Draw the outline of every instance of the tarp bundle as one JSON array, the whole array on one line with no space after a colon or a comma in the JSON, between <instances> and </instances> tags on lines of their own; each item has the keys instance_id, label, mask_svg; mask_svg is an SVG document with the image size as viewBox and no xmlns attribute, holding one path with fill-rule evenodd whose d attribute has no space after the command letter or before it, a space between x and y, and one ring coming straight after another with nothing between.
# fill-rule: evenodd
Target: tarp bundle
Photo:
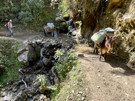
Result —
<instances>
[{"instance_id":1,"label":"tarp bundle","mask_svg":"<svg viewBox=\"0 0 135 101\"><path fill-rule=\"evenodd\" d=\"M105 32L97 32L96 34L95 32L91 38L91 40L98 44L104 40L105 36Z\"/></svg>"},{"instance_id":2,"label":"tarp bundle","mask_svg":"<svg viewBox=\"0 0 135 101\"><path fill-rule=\"evenodd\" d=\"M52 23L47 23L47 26L51 29L55 28L54 27L54 24Z\"/></svg>"},{"instance_id":3,"label":"tarp bundle","mask_svg":"<svg viewBox=\"0 0 135 101\"><path fill-rule=\"evenodd\" d=\"M112 34L115 30L109 27L106 28L102 28L104 29L99 30L99 32L94 33L91 38L91 40L98 44L102 42L106 36L104 35L107 34L110 36L112 36L111 32Z\"/></svg>"},{"instance_id":4,"label":"tarp bundle","mask_svg":"<svg viewBox=\"0 0 135 101\"><path fill-rule=\"evenodd\" d=\"M105 28L104 28L98 31L101 32L105 31L109 33L113 33L115 30L109 27Z\"/></svg>"}]
</instances>

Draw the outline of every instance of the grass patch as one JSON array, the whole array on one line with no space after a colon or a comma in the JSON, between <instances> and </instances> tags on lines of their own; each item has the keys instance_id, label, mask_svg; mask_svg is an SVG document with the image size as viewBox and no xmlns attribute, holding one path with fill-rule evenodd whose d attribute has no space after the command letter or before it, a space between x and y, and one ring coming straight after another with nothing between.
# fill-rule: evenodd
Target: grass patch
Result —
<instances>
[{"instance_id":1,"label":"grass patch","mask_svg":"<svg viewBox=\"0 0 135 101\"><path fill-rule=\"evenodd\" d=\"M74 67L78 64L78 60L77 62L78 59L76 55L70 50L69 51L65 51L60 49L61 50L57 50L55 56L54 56L57 61L57 64L56 62L53 68L57 73L59 78L61 79L59 80L63 82L66 78L68 74L68 72L72 71L73 69L74 71ZM57 98L57 97L61 91L61 88L63 88L63 83L56 85L57 90L56 88L56 90L52 92L51 99L53 101L58 101ZM75 74L77 74L76 71ZM62 99L61 101L63 101Z\"/></svg>"},{"instance_id":2,"label":"grass patch","mask_svg":"<svg viewBox=\"0 0 135 101\"><path fill-rule=\"evenodd\" d=\"M55 97L54 95L51 101L70 101L68 100L75 101L83 101L81 100L86 99L86 90L84 86L86 84L82 81L84 81L83 79L84 77L81 71L81 68L77 66L73 68L69 73L66 80L62 83L61 82L61 86L60 88L62 89L59 89L59 93L58 91Z\"/></svg>"},{"instance_id":3,"label":"grass patch","mask_svg":"<svg viewBox=\"0 0 135 101\"><path fill-rule=\"evenodd\" d=\"M14 40L10 39L1 39L0 43L1 43L0 47L1 51L0 51L2 55L1 54L0 63L0 67L2 71L0 75L0 85L5 82L8 81L16 79L19 75L18 69L24 66L19 62L17 58L18 56L17 57L17 53L16 51L18 46L18 42Z\"/></svg>"},{"instance_id":4,"label":"grass patch","mask_svg":"<svg viewBox=\"0 0 135 101\"><path fill-rule=\"evenodd\" d=\"M57 72L60 79L62 81L66 78L66 74L75 66L77 65L77 56L70 50L66 52L64 50L60 49L61 50L57 50L55 56L54 57L57 61L54 66L55 67L53 67L55 71L56 69L56 73Z\"/></svg>"},{"instance_id":5,"label":"grass patch","mask_svg":"<svg viewBox=\"0 0 135 101\"><path fill-rule=\"evenodd\" d=\"M92 49L92 48L84 44L80 44L76 46L75 49L77 52L86 53L91 51Z\"/></svg>"}]
</instances>

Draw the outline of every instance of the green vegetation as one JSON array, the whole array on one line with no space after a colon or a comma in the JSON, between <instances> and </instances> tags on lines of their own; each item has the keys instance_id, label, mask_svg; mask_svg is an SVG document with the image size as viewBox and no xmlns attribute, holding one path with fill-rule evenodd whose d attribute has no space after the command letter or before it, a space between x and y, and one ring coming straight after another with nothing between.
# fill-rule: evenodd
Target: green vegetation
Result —
<instances>
[{"instance_id":1,"label":"green vegetation","mask_svg":"<svg viewBox=\"0 0 135 101\"><path fill-rule=\"evenodd\" d=\"M57 64L56 62L53 68L57 71L59 77L62 81L65 80L66 77L68 72L72 71L72 67L73 69L77 64L78 63L77 60L77 56L70 50L66 52L64 50L60 49L61 50L57 50L55 56L54 55L55 59L59 59L58 60ZM61 90L60 88L62 88L62 85L58 85L60 84L54 86L57 88L57 89L52 92L51 99L53 101L58 101L55 99L57 95L58 95ZM73 72L78 73L76 71Z\"/></svg>"},{"instance_id":2,"label":"green vegetation","mask_svg":"<svg viewBox=\"0 0 135 101\"><path fill-rule=\"evenodd\" d=\"M1 48L0 53L1 55L0 58L1 56L0 61L0 72L1 70L0 74L1 72L0 77L0 84L2 84L4 82L12 80L17 78L19 74L18 71L19 67L20 68L24 66L18 61L17 56L16 49L17 51L18 42L17 42L14 40L1 39L0 41L1 45L0 43L0 50Z\"/></svg>"},{"instance_id":3,"label":"green vegetation","mask_svg":"<svg viewBox=\"0 0 135 101\"><path fill-rule=\"evenodd\" d=\"M58 75L62 81L63 80L64 80L66 76L67 72L69 72L73 67L77 65L77 56L70 50L66 52L64 50L60 49L61 50L57 50L55 56L54 55L55 59L59 59L58 60L57 64L56 62L55 65L53 68L57 71Z\"/></svg>"},{"instance_id":4,"label":"green vegetation","mask_svg":"<svg viewBox=\"0 0 135 101\"><path fill-rule=\"evenodd\" d=\"M40 91L41 93L45 93L45 91L50 90L56 91L58 88L56 85L52 86L48 86L46 77L44 76L46 75L40 75L40 73L37 77L38 81L39 79L40 85Z\"/></svg>"},{"instance_id":5,"label":"green vegetation","mask_svg":"<svg viewBox=\"0 0 135 101\"><path fill-rule=\"evenodd\" d=\"M38 75L38 77L37 77L40 83L40 92L43 93L47 90L48 90L47 86L49 86L47 84L45 75Z\"/></svg>"},{"instance_id":6,"label":"green vegetation","mask_svg":"<svg viewBox=\"0 0 135 101\"><path fill-rule=\"evenodd\" d=\"M81 68L77 66L75 66L75 68L74 66L70 72L69 72L67 80L62 83L60 89L58 89L58 91L54 93L55 95L54 97L53 95L51 101L66 101L67 99L70 100L76 101L80 101L82 100L82 96L81 96L77 93L81 92L85 95L84 96L86 95L86 91L85 89L87 88L84 88L85 82L83 82L83 77L84 79L83 75L84 76L81 72Z\"/></svg>"},{"instance_id":7,"label":"green vegetation","mask_svg":"<svg viewBox=\"0 0 135 101\"><path fill-rule=\"evenodd\" d=\"M6 22L10 19L12 19L14 23L20 23L26 26L27 28L28 26L36 30L37 29L42 26L45 25L48 20L53 18L54 17L56 16L54 15L57 10L56 8L55 10L51 7L50 6L51 0L20 0L18 3L18 0L12 0L14 1L10 0L8 1L6 0L0 2L0 22L5 22L6 20Z\"/></svg>"}]
</instances>

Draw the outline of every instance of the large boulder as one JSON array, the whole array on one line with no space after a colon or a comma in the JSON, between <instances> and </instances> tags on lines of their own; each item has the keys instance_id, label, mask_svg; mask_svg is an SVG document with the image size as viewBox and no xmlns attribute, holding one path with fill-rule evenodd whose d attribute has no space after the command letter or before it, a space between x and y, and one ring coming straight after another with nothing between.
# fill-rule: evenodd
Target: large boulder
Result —
<instances>
[{"instance_id":1,"label":"large boulder","mask_svg":"<svg viewBox=\"0 0 135 101\"><path fill-rule=\"evenodd\" d=\"M23 63L23 64L28 66L29 65L33 62L38 61L36 60L40 58L40 52L41 48L39 44L41 41L37 40L38 41L34 41L30 42L26 41L22 44L21 43L18 47L17 54L18 52L18 58L19 62Z\"/></svg>"}]
</instances>

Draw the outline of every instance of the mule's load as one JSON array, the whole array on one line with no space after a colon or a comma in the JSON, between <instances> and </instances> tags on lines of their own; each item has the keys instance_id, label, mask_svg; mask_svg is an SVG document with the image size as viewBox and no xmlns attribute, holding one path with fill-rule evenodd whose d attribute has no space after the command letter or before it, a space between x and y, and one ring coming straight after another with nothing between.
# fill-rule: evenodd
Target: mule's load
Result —
<instances>
[{"instance_id":1,"label":"mule's load","mask_svg":"<svg viewBox=\"0 0 135 101\"><path fill-rule=\"evenodd\" d=\"M98 32L93 34L93 37L92 35L91 40L98 44L100 43L105 39L106 35L104 34L108 34L109 36L113 36L114 34L114 32L115 30L109 27L105 28L102 29L98 31L100 32Z\"/></svg>"},{"instance_id":2,"label":"mule's load","mask_svg":"<svg viewBox=\"0 0 135 101\"><path fill-rule=\"evenodd\" d=\"M54 27L54 24L52 23L47 23L47 26L51 29L55 28Z\"/></svg>"},{"instance_id":3,"label":"mule's load","mask_svg":"<svg viewBox=\"0 0 135 101\"><path fill-rule=\"evenodd\" d=\"M96 34L95 32L91 38L91 40L98 44L102 42L104 40L105 36L105 32L97 32Z\"/></svg>"}]
</instances>

